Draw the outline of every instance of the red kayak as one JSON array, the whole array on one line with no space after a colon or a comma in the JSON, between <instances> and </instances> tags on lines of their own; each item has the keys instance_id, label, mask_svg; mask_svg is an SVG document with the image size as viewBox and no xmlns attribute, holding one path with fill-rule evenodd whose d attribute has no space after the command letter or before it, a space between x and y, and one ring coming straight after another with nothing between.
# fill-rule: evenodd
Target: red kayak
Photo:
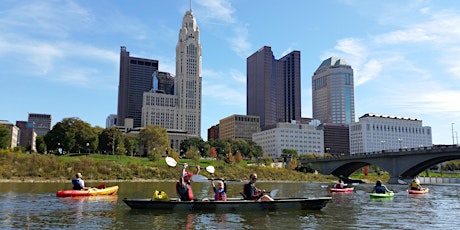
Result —
<instances>
[{"instance_id":1,"label":"red kayak","mask_svg":"<svg viewBox=\"0 0 460 230\"><path fill-rule=\"evenodd\" d=\"M410 194L425 194L429 192L429 188L424 188L420 190L408 190L406 191Z\"/></svg>"},{"instance_id":2,"label":"red kayak","mask_svg":"<svg viewBox=\"0 0 460 230\"><path fill-rule=\"evenodd\" d=\"M56 193L57 198L58 197L65 197L84 196L88 196L107 195L116 195L118 191L118 186L113 186L109 187L100 189L96 188L91 188L87 190L61 190Z\"/></svg>"},{"instance_id":3,"label":"red kayak","mask_svg":"<svg viewBox=\"0 0 460 230\"><path fill-rule=\"evenodd\" d=\"M344 193L353 192L354 190L354 188L352 187L348 188L331 188L329 191L332 193Z\"/></svg>"}]
</instances>

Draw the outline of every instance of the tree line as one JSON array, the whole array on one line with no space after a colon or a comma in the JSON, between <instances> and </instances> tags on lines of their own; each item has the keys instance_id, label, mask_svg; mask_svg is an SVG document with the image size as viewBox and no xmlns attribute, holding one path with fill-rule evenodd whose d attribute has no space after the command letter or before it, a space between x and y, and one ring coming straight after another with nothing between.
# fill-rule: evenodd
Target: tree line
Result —
<instances>
[{"instance_id":1,"label":"tree line","mask_svg":"<svg viewBox=\"0 0 460 230\"><path fill-rule=\"evenodd\" d=\"M211 158L222 159L229 163L236 161L240 161L244 158L263 158L264 156L262 148L254 142L241 139L219 140L221 139L205 141L201 138L195 137L184 140L180 145L180 149L175 149L170 146L167 130L159 126L148 126L143 129L137 134L125 134L115 127L103 128L98 126L93 127L88 123L78 118L75 117L71 118L65 118L61 121L56 123L50 131L43 136L38 136L36 140L36 148L38 153L46 153L59 155L68 154L84 154L95 153L115 155L123 155L148 157L153 161L165 156L193 158ZM9 130L5 127L0 127L0 148L6 149L10 140ZM30 151L30 146L24 150Z\"/></svg>"}]
</instances>

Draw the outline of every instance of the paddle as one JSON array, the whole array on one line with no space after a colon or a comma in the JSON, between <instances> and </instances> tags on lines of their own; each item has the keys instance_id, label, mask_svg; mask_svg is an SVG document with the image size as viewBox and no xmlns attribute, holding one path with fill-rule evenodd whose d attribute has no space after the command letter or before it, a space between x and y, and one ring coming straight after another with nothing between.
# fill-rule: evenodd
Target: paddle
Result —
<instances>
[{"instance_id":1,"label":"paddle","mask_svg":"<svg viewBox=\"0 0 460 230\"><path fill-rule=\"evenodd\" d=\"M180 163L176 162L176 160L174 158L170 157L166 157L165 159L167 164L172 167L176 167L177 164L183 165L185 163ZM215 171L215 170L214 166L207 166L206 169L209 173L213 174ZM189 165L189 166L193 167L197 167L194 165Z\"/></svg>"},{"instance_id":2,"label":"paddle","mask_svg":"<svg viewBox=\"0 0 460 230\"><path fill-rule=\"evenodd\" d=\"M273 189L275 190L270 191L270 197L272 197L272 198L276 196L279 190L277 189Z\"/></svg>"}]
</instances>

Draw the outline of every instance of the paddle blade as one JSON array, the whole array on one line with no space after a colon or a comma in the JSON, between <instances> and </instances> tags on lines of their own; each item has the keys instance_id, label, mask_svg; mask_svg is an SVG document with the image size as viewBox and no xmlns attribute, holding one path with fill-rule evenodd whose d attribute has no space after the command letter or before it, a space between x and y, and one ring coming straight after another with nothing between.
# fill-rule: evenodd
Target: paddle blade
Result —
<instances>
[{"instance_id":1,"label":"paddle blade","mask_svg":"<svg viewBox=\"0 0 460 230\"><path fill-rule=\"evenodd\" d=\"M207 182L208 180L208 178L204 176L195 174L196 175L192 175L191 180L195 182Z\"/></svg>"},{"instance_id":2,"label":"paddle blade","mask_svg":"<svg viewBox=\"0 0 460 230\"><path fill-rule=\"evenodd\" d=\"M270 192L270 197L272 197L272 198L276 196L279 190L277 189L275 189Z\"/></svg>"},{"instance_id":3,"label":"paddle blade","mask_svg":"<svg viewBox=\"0 0 460 230\"><path fill-rule=\"evenodd\" d=\"M216 171L215 170L214 166L208 166L206 167L207 173L208 171L211 175L212 174Z\"/></svg>"},{"instance_id":4,"label":"paddle blade","mask_svg":"<svg viewBox=\"0 0 460 230\"><path fill-rule=\"evenodd\" d=\"M176 160L174 158L170 157L166 157L166 159L165 159L167 164L169 165L167 166L175 167L177 164Z\"/></svg>"}]
</instances>

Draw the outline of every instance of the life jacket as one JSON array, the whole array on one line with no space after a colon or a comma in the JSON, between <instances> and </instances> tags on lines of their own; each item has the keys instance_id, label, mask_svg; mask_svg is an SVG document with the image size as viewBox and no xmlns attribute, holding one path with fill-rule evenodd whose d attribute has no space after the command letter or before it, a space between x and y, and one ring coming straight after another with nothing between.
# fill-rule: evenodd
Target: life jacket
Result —
<instances>
[{"instance_id":1,"label":"life jacket","mask_svg":"<svg viewBox=\"0 0 460 230\"><path fill-rule=\"evenodd\" d=\"M222 188L221 190L215 190L215 194L214 199L216 201L220 200L225 201L227 200L227 197L225 192Z\"/></svg>"},{"instance_id":2,"label":"life jacket","mask_svg":"<svg viewBox=\"0 0 460 230\"><path fill-rule=\"evenodd\" d=\"M375 186L374 189L376 193L386 193L386 191L385 187L381 186Z\"/></svg>"},{"instance_id":3,"label":"life jacket","mask_svg":"<svg viewBox=\"0 0 460 230\"><path fill-rule=\"evenodd\" d=\"M184 187L178 182L176 182L176 191L179 196L179 197L181 200L182 201L192 201L194 198L192 189L189 183L186 183L185 189L184 191Z\"/></svg>"},{"instance_id":4,"label":"life jacket","mask_svg":"<svg viewBox=\"0 0 460 230\"><path fill-rule=\"evenodd\" d=\"M257 200L260 196L260 195L256 188L250 183L246 183L248 184L244 184L244 188L243 192L245 196L245 199L250 200ZM254 192L254 194L251 193Z\"/></svg>"},{"instance_id":5,"label":"life jacket","mask_svg":"<svg viewBox=\"0 0 460 230\"><path fill-rule=\"evenodd\" d=\"M339 189L343 189L342 188L341 184L337 183L335 186L335 188Z\"/></svg>"},{"instance_id":6,"label":"life jacket","mask_svg":"<svg viewBox=\"0 0 460 230\"><path fill-rule=\"evenodd\" d=\"M420 190L420 186L421 185L417 184L417 182L413 181L411 184L410 189L413 190Z\"/></svg>"},{"instance_id":7,"label":"life jacket","mask_svg":"<svg viewBox=\"0 0 460 230\"><path fill-rule=\"evenodd\" d=\"M77 178L73 178L75 179L72 179L73 190L81 190L83 189L80 184L79 181L79 179Z\"/></svg>"}]
</instances>

